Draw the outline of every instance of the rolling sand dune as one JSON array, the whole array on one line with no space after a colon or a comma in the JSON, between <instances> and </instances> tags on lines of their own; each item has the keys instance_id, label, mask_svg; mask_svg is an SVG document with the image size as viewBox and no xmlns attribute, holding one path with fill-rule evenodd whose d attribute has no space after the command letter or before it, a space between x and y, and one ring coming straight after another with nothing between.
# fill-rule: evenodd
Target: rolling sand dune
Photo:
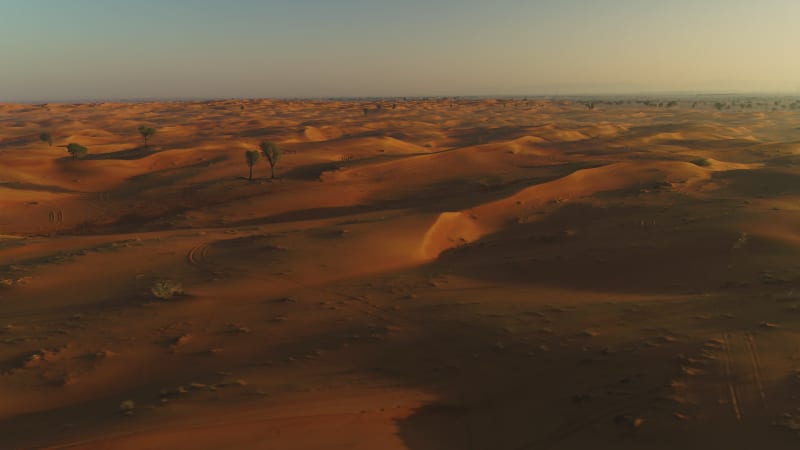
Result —
<instances>
[{"instance_id":1,"label":"rolling sand dune","mask_svg":"<svg viewBox=\"0 0 800 450\"><path fill-rule=\"evenodd\" d=\"M0 449L362 449L455 450L797 448L800 443L800 367L796 344L800 338L800 182L798 134L800 116L791 111L715 111L710 103L661 108L626 102L591 109L573 101L425 99L402 101L324 101L246 100L195 102L0 105ZM285 150L273 181L262 157L250 182L243 152L272 139ZM63 147L73 141L89 147L89 155L73 161ZM158 129L146 148L136 127L145 124ZM43 130L52 133L53 147L38 139Z\"/></svg>"}]
</instances>

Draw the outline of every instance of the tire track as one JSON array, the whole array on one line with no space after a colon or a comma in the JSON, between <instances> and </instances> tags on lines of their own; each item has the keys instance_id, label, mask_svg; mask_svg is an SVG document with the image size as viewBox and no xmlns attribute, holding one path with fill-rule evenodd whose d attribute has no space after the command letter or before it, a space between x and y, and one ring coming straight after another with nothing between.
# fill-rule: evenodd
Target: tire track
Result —
<instances>
[{"instance_id":1,"label":"tire track","mask_svg":"<svg viewBox=\"0 0 800 450\"><path fill-rule=\"evenodd\" d=\"M737 421L741 423L747 415L756 417L768 411L768 405L760 354L755 336L752 332L748 331L733 333L724 332L721 337L723 356L721 364L725 379L724 384L727 388L731 406Z\"/></svg>"},{"instance_id":2,"label":"tire track","mask_svg":"<svg viewBox=\"0 0 800 450\"><path fill-rule=\"evenodd\" d=\"M765 410L768 409L768 406L763 381L763 376L761 366L759 353L755 338L752 332L745 332L745 340L747 344L752 365L754 381L755 381L762 404Z\"/></svg>"},{"instance_id":3,"label":"tire track","mask_svg":"<svg viewBox=\"0 0 800 450\"><path fill-rule=\"evenodd\" d=\"M733 376L733 361L731 351L731 345L728 333L723 333L722 338L724 356L723 361L724 370L732 407L737 421L741 423L743 419L743 415L740 402L740 398L737 387L734 383Z\"/></svg>"},{"instance_id":4,"label":"tire track","mask_svg":"<svg viewBox=\"0 0 800 450\"><path fill-rule=\"evenodd\" d=\"M210 243L205 242L191 248L186 255L186 259L189 264L200 269L211 270L209 267L211 263L208 258L208 254Z\"/></svg>"}]
</instances>

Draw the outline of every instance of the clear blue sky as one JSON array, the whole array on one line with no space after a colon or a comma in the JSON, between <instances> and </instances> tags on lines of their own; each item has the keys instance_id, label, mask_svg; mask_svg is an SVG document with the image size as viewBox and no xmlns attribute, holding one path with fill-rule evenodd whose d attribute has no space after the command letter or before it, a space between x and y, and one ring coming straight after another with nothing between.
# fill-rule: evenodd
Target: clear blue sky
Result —
<instances>
[{"instance_id":1,"label":"clear blue sky","mask_svg":"<svg viewBox=\"0 0 800 450\"><path fill-rule=\"evenodd\" d=\"M178 97L269 97L554 94L660 91L780 91L794 93L800 89L800 0L259 0L0 0L0 101L30 101Z\"/></svg>"}]
</instances>

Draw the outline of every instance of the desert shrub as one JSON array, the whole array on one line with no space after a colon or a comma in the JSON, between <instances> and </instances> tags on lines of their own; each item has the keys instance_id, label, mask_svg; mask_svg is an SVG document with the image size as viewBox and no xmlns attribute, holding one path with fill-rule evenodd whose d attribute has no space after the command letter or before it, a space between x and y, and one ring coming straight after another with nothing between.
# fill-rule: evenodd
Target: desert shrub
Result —
<instances>
[{"instance_id":1,"label":"desert shrub","mask_svg":"<svg viewBox=\"0 0 800 450\"><path fill-rule=\"evenodd\" d=\"M138 132L142 135L144 142L144 147L147 148L149 147L149 138L156 134L157 130L155 128L143 125L138 128Z\"/></svg>"},{"instance_id":2,"label":"desert shrub","mask_svg":"<svg viewBox=\"0 0 800 450\"><path fill-rule=\"evenodd\" d=\"M150 289L152 295L159 299L166 300L172 299L173 297L181 295L184 293L182 283L171 280L161 280L153 284Z\"/></svg>"},{"instance_id":3,"label":"desert shrub","mask_svg":"<svg viewBox=\"0 0 800 450\"><path fill-rule=\"evenodd\" d=\"M136 406L135 407L135 402L132 400L125 400L120 403L119 408L120 412L124 414L129 415L133 414L133 412Z\"/></svg>"},{"instance_id":4,"label":"desert shrub","mask_svg":"<svg viewBox=\"0 0 800 450\"><path fill-rule=\"evenodd\" d=\"M67 150L72 156L73 159L78 159L84 157L88 152L88 148L79 144L75 143L71 143L66 146Z\"/></svg>"},{"instance_id":5,"label":"desert shrub","mask_svg":"<svg viewBox=\"0 0 800 450\"><path fill-rule=\"evenodd\" d=\"M42 132L39 137L40 141L44 142L48 144L48 146L52 146L52 137L51 133L47 132Z\"/></svg>"},{"instance_id":6,"label":"desert shrub","mask_svg":"<svg viewBox=\"0 0 800 450\"><path fill-rule=\"evenodd\" d=\"M707 167L711 165L710 161L706 158L700 158L692 161L692 163L700 167Z\"/></svg>"}]
</instances>

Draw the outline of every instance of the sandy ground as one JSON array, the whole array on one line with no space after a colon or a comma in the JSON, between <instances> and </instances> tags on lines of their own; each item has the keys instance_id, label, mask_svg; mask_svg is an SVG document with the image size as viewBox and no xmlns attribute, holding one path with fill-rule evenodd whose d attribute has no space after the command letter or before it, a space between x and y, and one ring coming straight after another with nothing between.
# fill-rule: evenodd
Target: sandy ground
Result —
<instances>
[{"instance_id":1,"label":"sandy ground","mask_svg":"<svg viewBox=\"0 0 800 450\"><path fill-rule=\"evenodd\" d=\"M799 448L800 434L800 113L780 110L715 111L710 102L667 109L634 104L602 105L592 110L571 101L414 100L392 103L285 101L222 101L193 103L0 105L0 449L370 449L449 450ZM255 180L248 183L244 152L268 138L286 149L273 181L264 159L255 168ZM162 301L150 289L163 280L183 285L184 294ZM73 162L62 146L73 141L89 147L89 156ZM136 129L144 123L159 129L145 149ZM38 139L42 131L53 133L52 148Z\"/></svg>"}]
</instances>

